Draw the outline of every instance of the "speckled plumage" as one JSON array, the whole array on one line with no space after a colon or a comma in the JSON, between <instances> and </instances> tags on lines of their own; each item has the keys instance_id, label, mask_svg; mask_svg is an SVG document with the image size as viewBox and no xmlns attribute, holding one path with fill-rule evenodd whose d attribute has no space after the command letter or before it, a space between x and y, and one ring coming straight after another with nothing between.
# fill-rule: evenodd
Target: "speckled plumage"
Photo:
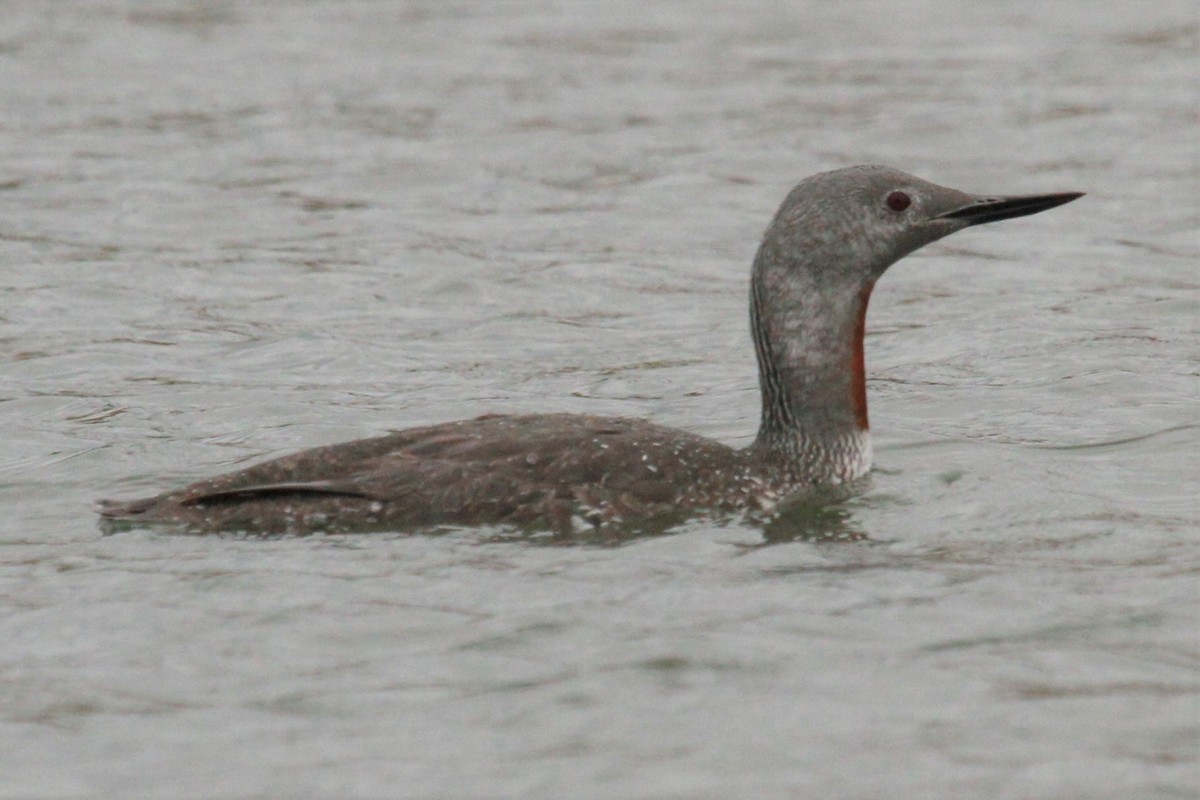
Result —
<instances>
[{"instance_id":1,"label":"speckled plumage","mask_svg":"<svg viewBox=\"0 0 1200 800\"><path fill-rule=\"evenodd\" d=\"M404 529L441 524L496 523L569 532L605 525L635 523L674 516L680 508L702 507L718 511L766 510L796 487L787 465L701 437L638 420L561 414L520 416L486 415L475 419L411 429L394 434L309 450L205 481L150 499L142 512L134 502L120 508L121 516L164 518L200 530L244 530L262 532L302 532L325 529Z\"/></svg>"},{"instance_id":2,"label":"speckled plumage","mask_svg":"<svg viewBox=\"0 0 1200 800\"><path fill-rule=\"evenodd\" d=\"M196 531L300 533L322 530L404 530L444 524L498 524L567 532L614 526L640 526L700 513L742 513L768 518L777 506L818 487L849 484L866 474L872 462L866 410L863 329L871 287L893 262L923 245L969 225L1033 213L1076 199L1078 193L1000 199L968 195L886 167L860 166L818 174L802 182L788 196L767 231L755 259L751 284L751 322L762 388L762 420L756 442L743 449L641 420L577 415L491 415L304 451L142 500L100 503L99 512L109 521L181 525Z\"/></svg>"}]
</instances>

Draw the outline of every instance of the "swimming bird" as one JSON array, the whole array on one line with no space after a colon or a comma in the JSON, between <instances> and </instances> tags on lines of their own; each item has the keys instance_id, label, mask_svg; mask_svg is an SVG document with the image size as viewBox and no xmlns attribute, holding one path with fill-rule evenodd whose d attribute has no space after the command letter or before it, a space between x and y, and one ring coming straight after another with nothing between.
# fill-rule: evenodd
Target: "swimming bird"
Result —
<instances>
[{"instance_id":1,"label":"swimming bird","mask_svg":"<svg viewBox=\"0 0 1200 800\"><path fill-rule=\"evenodd\" d=\"M744 449L640 419L567 414L489 415L302 451L144 499L123 502L101 501L97 510L107 520L138 524L174 524L200 532L306 533L315 531L406 530L428 526L494 524L567 533L703 514L743 513L762 516L808 491L855 482L869 472L871 461L863 338L868 304L875 283L893 263L923 246L967 227L1039 213L1079 198L1079 192L1010 196L976 195L941 186L886 166L855 166L816 174L800 182L787 196L766 231L753 263L750 292L750 318L761 392L761 420L756 439Z\"/></svg>"}]
</instances>

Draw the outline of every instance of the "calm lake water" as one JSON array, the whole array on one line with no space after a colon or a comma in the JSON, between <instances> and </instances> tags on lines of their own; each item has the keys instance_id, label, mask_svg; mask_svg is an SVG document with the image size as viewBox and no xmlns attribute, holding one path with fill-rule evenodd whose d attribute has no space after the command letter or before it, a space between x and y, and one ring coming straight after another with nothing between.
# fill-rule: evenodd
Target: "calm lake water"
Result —
<instances>
[{"instance_id":1,"label":"calm lake water","mask_svg":"<svg viewBox=\"0 0 1200 800\"><path fill-rule=\"evenodd\" d=\"M992 3L576 2L107 2L8 4L0 18L0 504L0 797L1191 798L1200 795L1200 271L1199 19L1193 2ZM90 505L96 497L139 495L300 448L491 411L569 411L640 416L743 444L758 424L757 387L747 322L746 279L759 236L790 185L814 171L863 162L888 163L940 183L978 192L1088 191L1087 198L1044 215L961 233L900 263L875 290L867 348L877 469L871 491L813 522L830 541L767 542L755 527L688 525L665 536L564 546L494 530L253 540L134 531L102 537Z\"/></svg>"}]
</instances>

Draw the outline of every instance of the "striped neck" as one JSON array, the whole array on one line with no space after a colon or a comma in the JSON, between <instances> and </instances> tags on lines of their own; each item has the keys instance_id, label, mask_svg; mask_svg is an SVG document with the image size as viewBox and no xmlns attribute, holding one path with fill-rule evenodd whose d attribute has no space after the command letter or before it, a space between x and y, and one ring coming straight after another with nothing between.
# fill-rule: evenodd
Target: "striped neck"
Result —
<instances>
[{"instance_id":1,"label":"striped neck","mask_svg":"<svg viewBox=\"0 0 1200 800\"><path fill-rule=\"evenodd\" d=\"M840 483L863 476L870 468L871 458L863 344L866 313L873 282L852 290L819 282L794 264L785 269L773 269L760 250L751 284L751 327L758 361L762 406L761 425L753 448L784 462L798 483Z\"/></svg>"}]
</instances>

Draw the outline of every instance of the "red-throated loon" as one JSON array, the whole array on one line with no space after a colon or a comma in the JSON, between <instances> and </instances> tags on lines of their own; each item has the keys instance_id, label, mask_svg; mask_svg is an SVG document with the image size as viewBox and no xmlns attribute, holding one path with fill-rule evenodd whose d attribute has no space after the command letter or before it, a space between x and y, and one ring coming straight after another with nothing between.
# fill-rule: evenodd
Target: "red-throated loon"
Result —
<instances>
[{"instance_id":1,"label":"red-throated loon","mask_svg":"<svg viewBox=\"0 0 1200 800\"><path fill-rule=\"evenodd\" d=\"M750 296L751 330L758 363L763 411L755 442L740 450L697 435L635 419L562 414L497 415L406 430L378 437L310 449L138 501L101 501L98 512L108 520L152 524L175 524L199 531L293 532L408 529L441 524L497 524L568 531L703 513L767 513L782 500L824 485L844 484L866 475L871 465L863 342L868 300L875 282L896 260L965 227L1037 213L1077 199L1082 193L1000 196L966 194L884 166L855 166L810 176L790 192L766 232L753 264Z\"/></svg>"}]
</instances>

